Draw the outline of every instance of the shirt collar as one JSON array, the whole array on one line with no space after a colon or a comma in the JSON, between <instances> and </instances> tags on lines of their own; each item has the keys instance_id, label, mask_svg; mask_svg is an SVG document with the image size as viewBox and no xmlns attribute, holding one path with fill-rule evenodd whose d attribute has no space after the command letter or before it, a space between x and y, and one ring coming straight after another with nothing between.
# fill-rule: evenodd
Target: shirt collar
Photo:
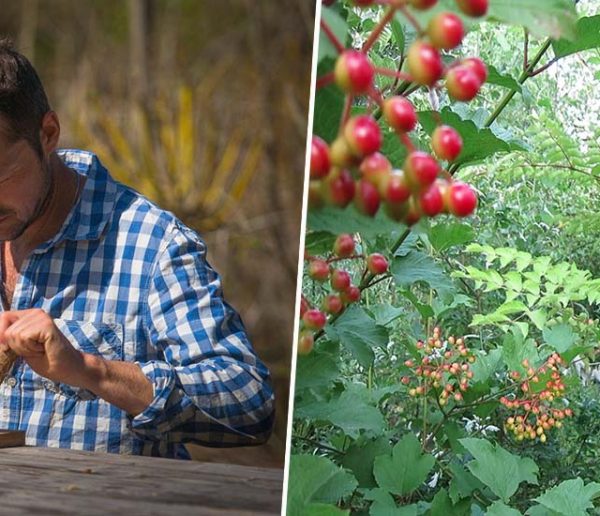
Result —
<instances>
[{"instance_id":1,"label":"shirt collar","mask_svg":"<svg viewBox=\"0 0 600 516\"><path fill-rule=\"evenodd\" d=\"M65 220L61 228L54 237L36 248L35 253L43 252L56 245L63 240L94 240L100 238L114 211L114 206L116 202L117 185L101 163L96 155L90 152L71 149L64 149L56 152L66 165L87 179L81 191L77 202Z\"/></svg>"}]
</instances>

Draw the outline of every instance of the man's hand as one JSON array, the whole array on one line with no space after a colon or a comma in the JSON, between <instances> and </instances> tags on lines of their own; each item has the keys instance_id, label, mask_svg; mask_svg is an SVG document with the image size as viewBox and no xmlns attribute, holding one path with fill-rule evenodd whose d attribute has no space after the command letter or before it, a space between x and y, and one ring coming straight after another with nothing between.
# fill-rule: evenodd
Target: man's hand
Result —
<instances>
[{"instance_id":1,"label":"man's hand","mask_svg":"<svg viewBox=\"0 0 600 516\"><path fill-rule=\"evenodd\" d=\"M22 357L36 373L50 380L80 387L85 383L82 374L84 370L84 360L83 353L76 349L59 330L50 316L40 308L18 311L8 311L0 314L0 351L13 350L15 354Z\"/></svg>"},{"instance_id":2,"label":"man's hand","mask_svg":"<svg viewBox=\"0 0 600 516\"><path fill-rule=\"evenodd\" d=\"M114 405L134 416L143 411L153 399L153 386L136 364L126 362L105 360L99 356L78 351L58 329L49 315L41 309L20 310L0 313L0 351L11 349L18 355L22 357L33 370L40 375L51 380L86 389Z\"/></svg>"}]
</instances>

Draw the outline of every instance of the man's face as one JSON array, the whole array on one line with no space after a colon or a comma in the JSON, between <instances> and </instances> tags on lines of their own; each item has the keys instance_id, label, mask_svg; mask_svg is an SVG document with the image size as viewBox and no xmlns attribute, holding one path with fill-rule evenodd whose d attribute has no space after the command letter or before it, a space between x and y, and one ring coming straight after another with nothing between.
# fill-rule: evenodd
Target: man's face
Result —
<instances>
[{"instance_id":1,"label":"man's face","mask_svg":"<svg viewBox=\"0 0 600 516\"><path fill-rule=\"evenodd\" d=\"M8 140L5 134L0 129L0 241L16 240L39 215L50 190L51 179L48 165L40 160L38 155L27 141L22 140L12 143Z\"/></svg>"}]
</instances>

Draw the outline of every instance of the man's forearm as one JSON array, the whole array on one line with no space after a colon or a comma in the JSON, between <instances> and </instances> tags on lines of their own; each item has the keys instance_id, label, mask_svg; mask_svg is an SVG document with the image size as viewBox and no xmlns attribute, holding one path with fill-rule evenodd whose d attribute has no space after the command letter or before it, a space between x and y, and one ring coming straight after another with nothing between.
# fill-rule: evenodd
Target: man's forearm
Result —
<instances>
[{"instance_id":1,"label":"man's forearm","mask_svg":"<svg viewBox=\"0 0 600 516\"><path fill-rule=\"evenodd\" d=\"M93 354L82 353L84 365L78 386L87 389L108 402L135 416L142 412L150 403L154 397L152 384L136 364L126 362L105 360Z\"/></svg>"}]
</instances>

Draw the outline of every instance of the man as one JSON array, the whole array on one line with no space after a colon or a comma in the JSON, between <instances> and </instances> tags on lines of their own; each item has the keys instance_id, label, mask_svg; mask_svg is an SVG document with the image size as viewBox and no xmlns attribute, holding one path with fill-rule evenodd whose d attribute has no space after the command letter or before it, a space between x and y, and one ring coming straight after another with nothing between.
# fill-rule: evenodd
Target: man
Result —
<instances>
[{"instance_id":1,"label":"man","mask_svg":"<svg viewBox=\"0 0 600 516\"><path fill-rule=\"evenodd\" d=\"M268 371L253 352L238 314L222 299L220 278L206 262L204 242L172 214L162 210L131 189L115 181L93 154L75 150L57 151L60 131L58 116L50 109L42 84L31 64L5 41L0 41L0 261L1 265L0 362L17 358L0 387L0 428L25 430L27 444L123 453L189 458L182 443L193 442L215 446L259 444L267 440L273 424L273 395L268 382Z\"/></svg>"}]
</instances>

